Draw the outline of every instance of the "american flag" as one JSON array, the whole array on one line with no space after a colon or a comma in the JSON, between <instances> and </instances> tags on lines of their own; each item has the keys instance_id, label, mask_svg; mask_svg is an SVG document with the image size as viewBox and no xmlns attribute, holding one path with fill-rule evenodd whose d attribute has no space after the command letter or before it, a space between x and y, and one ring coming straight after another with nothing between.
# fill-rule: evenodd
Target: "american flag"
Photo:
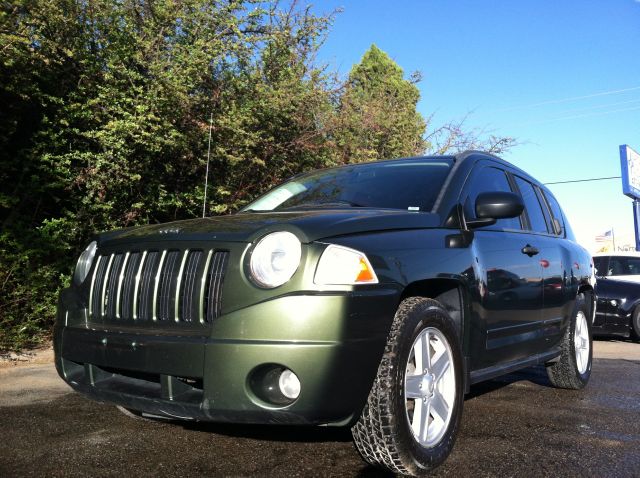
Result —
<instances>
[{"instance_id":1,"label":"american flag","mask_svg":"<svg viewBox=\"0 0 640 478\"><path fill-rule=\"evenodd\" d=\"M595 238L596 242L608 242L612 240L613 230L611 229L601 234L596 236Z\"/></svg>"}]
</instances>

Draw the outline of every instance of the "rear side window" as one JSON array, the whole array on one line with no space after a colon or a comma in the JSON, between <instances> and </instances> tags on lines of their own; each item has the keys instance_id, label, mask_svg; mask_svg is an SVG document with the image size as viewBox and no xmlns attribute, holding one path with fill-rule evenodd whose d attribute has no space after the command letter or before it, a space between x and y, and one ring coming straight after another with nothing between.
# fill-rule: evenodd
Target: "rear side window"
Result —
<instances>
[{"instance_id":1,"label":"rear side window","mask_svg":"<svg viewBox=\"0 0 640 478\"><path fill-rule=\"evenodd\" d=\"M464 211L466 219L476 219L475 210L475 203L478 195L484 192L494 192L498 191L509 192L513 192L504 171L497 168L490 167L486 167L479 170L472 178L467 191L467 195L464 205ZM518 217L498 220L495 225L489 226L486 229L501 229L520 230L521 226L520 219Z\"/></svg>"},{"instance_id":2,"label":"rear side window","mask_svg":"<svg viewBox=\"0 0 640 478\"><path fill-rule=\"evenodd\" d=\"M640 258L628 257L627 260L627 273L631 275L639 275L640 273Z\"/></svg>"},{"instance_id":3,"label":"rear side window","mask_svg":"<svg viewBox=\"0 0 640 478\"><path fill-rule=\"evenodd\" d=\"M550 209L552 217L552 225L553 233L560 236L564 236L565 232L564 227L564 222L562 212L560 207L557 201L552 194L551 195L548 191L544 191L544 195L546 199Z\"/></svg>"},{"instance_id":4,"label":"rear side window","mask_svg":"<svg viewBox=\"0 0 640 478\"><path fill-rule=\"evenodd\" d=\"M614 276L625 275L640 275L640 258L630 257L625 257L615 256L610 258L609 267L606 275Z\"/></svg>"},{"instance_id":5,"label":"rear side window","mask_svg":"<svg viewBox=\"0 0 640 478\"><path fill-rule=\"evenodd\" d=\"M548 233L547 225L541 204L531 183L521 178L516 176L515 180L521 194L525 206L525 210L529 220L529 229L534 232Z\"/></svg>"}]
</instances>

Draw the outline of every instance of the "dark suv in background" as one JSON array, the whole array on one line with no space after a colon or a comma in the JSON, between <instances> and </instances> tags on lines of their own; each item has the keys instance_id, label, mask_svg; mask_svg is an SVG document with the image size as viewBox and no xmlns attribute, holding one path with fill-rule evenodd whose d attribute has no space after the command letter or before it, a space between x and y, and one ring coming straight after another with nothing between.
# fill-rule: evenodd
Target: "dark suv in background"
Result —
<instances>
[{"instance_id":1,"label":"dark suv in background","mask_svg":"<svg viewBox=\"0 0 640 478\"><path fill-rule=\"evenodd\" d=\"M464 396L471 385L524 367L543 363L554 386L577 389L586 385L592 368L591 327L594 312L593 271L590 255L576 243L568 223L552 193L526 173L499 158L477 151L453 156L411 158L345 166L302 174L266 193L237 214L133 228L101 234L81 253L72 285L61 294L55 331L56 366L61 377L73 388L96 399L111 402L132 413L192 420L273 424L310 424L351 427L355 443L364 460L400 473L420 475L440 464L452 449L459 426Z\"/></svg>"},{"instance_id":2,"label":"dark suv in background","mask_svg":"<svg viewBox=\"0 0 640 478\"><path fill-rule=\"evenodd\" d=\"M640 253L635 251L603 253L596 253L593 257L597 280L596 290L597 300L596 314L593 326L594 335L615 335L630 338L640 343Z\"/></svg>"}]
</instances>

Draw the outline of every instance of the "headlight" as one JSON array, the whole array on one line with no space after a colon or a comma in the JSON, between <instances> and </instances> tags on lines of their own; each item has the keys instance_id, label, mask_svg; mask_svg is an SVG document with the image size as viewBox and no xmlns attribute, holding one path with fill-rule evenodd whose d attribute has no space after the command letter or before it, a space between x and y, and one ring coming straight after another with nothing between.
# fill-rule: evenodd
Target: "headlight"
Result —
<instances>
[{"instance_id":1,"label":"headlight","mask_svg":"<svg viewBox=\"0 0 640 478\"><path fill-rule=\"evenodd\" d=\"M267 235L260 240L255 247L251 255L250 262L250 266L251 278L258 286L266 288L273 288L281 285L287 282L293 275L299 266L301 258L301 243L295 235L289 232L276 232Z\"/></svg>"},{"instance_id":2,"label":"headlight","mask_svg":"<svg viewBox=\"0 0 640 478\"><path fill-rule=\"evenodd\" d=\"M74 280L76 284L80 284L84 281L88 274L95 256L97 245L96 241L92 241L82 253L79 258L77 262L74 274Z\"/></svg>"},{"instance_id":3,"label":"headlight","mask_svg":"<svg viewBox=\"0 0 640 478\"><path fill-rule=\"evenodd\" d=\"M314 283L321 285L343 285L366 284L373 284L378 283L378 278L366 255L356 250L341 246L333 245L329 245L324 251L319 261L317 269L315 274Z\"/></svg>"}]
</instances>

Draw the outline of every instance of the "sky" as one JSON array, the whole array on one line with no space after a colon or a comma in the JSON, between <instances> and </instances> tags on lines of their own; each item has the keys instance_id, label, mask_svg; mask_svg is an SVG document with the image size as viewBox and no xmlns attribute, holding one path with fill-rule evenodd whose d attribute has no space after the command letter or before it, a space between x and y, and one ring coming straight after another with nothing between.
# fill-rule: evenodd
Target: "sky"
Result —
<instances>
[{"instance_id":1,"label":"sky","mask_svg":"<svg viewBox=\"0 0 640 478\"><path fill-rule=\"evenodd\" d=\"M501 156L523 169L543 183L603 177L621 176L619 145L626 144L640 153L640 0L485 0L481 1L441 0L373 0L315 2L314 9L321 14L340 9L318 58L346 76L373 42L404 68L407 78L412 71L421 71L419 111L426 117L433 116L430 128L468 116L467 129L480 128L497 135L516 137L520 144ZM632 200L622 194L621 179L548 186L562 205L580 243L593 252L603 245L595 243L595 236L613 228L618 244L634 242L634 230Z\"/></svg>"}]
</instances>

